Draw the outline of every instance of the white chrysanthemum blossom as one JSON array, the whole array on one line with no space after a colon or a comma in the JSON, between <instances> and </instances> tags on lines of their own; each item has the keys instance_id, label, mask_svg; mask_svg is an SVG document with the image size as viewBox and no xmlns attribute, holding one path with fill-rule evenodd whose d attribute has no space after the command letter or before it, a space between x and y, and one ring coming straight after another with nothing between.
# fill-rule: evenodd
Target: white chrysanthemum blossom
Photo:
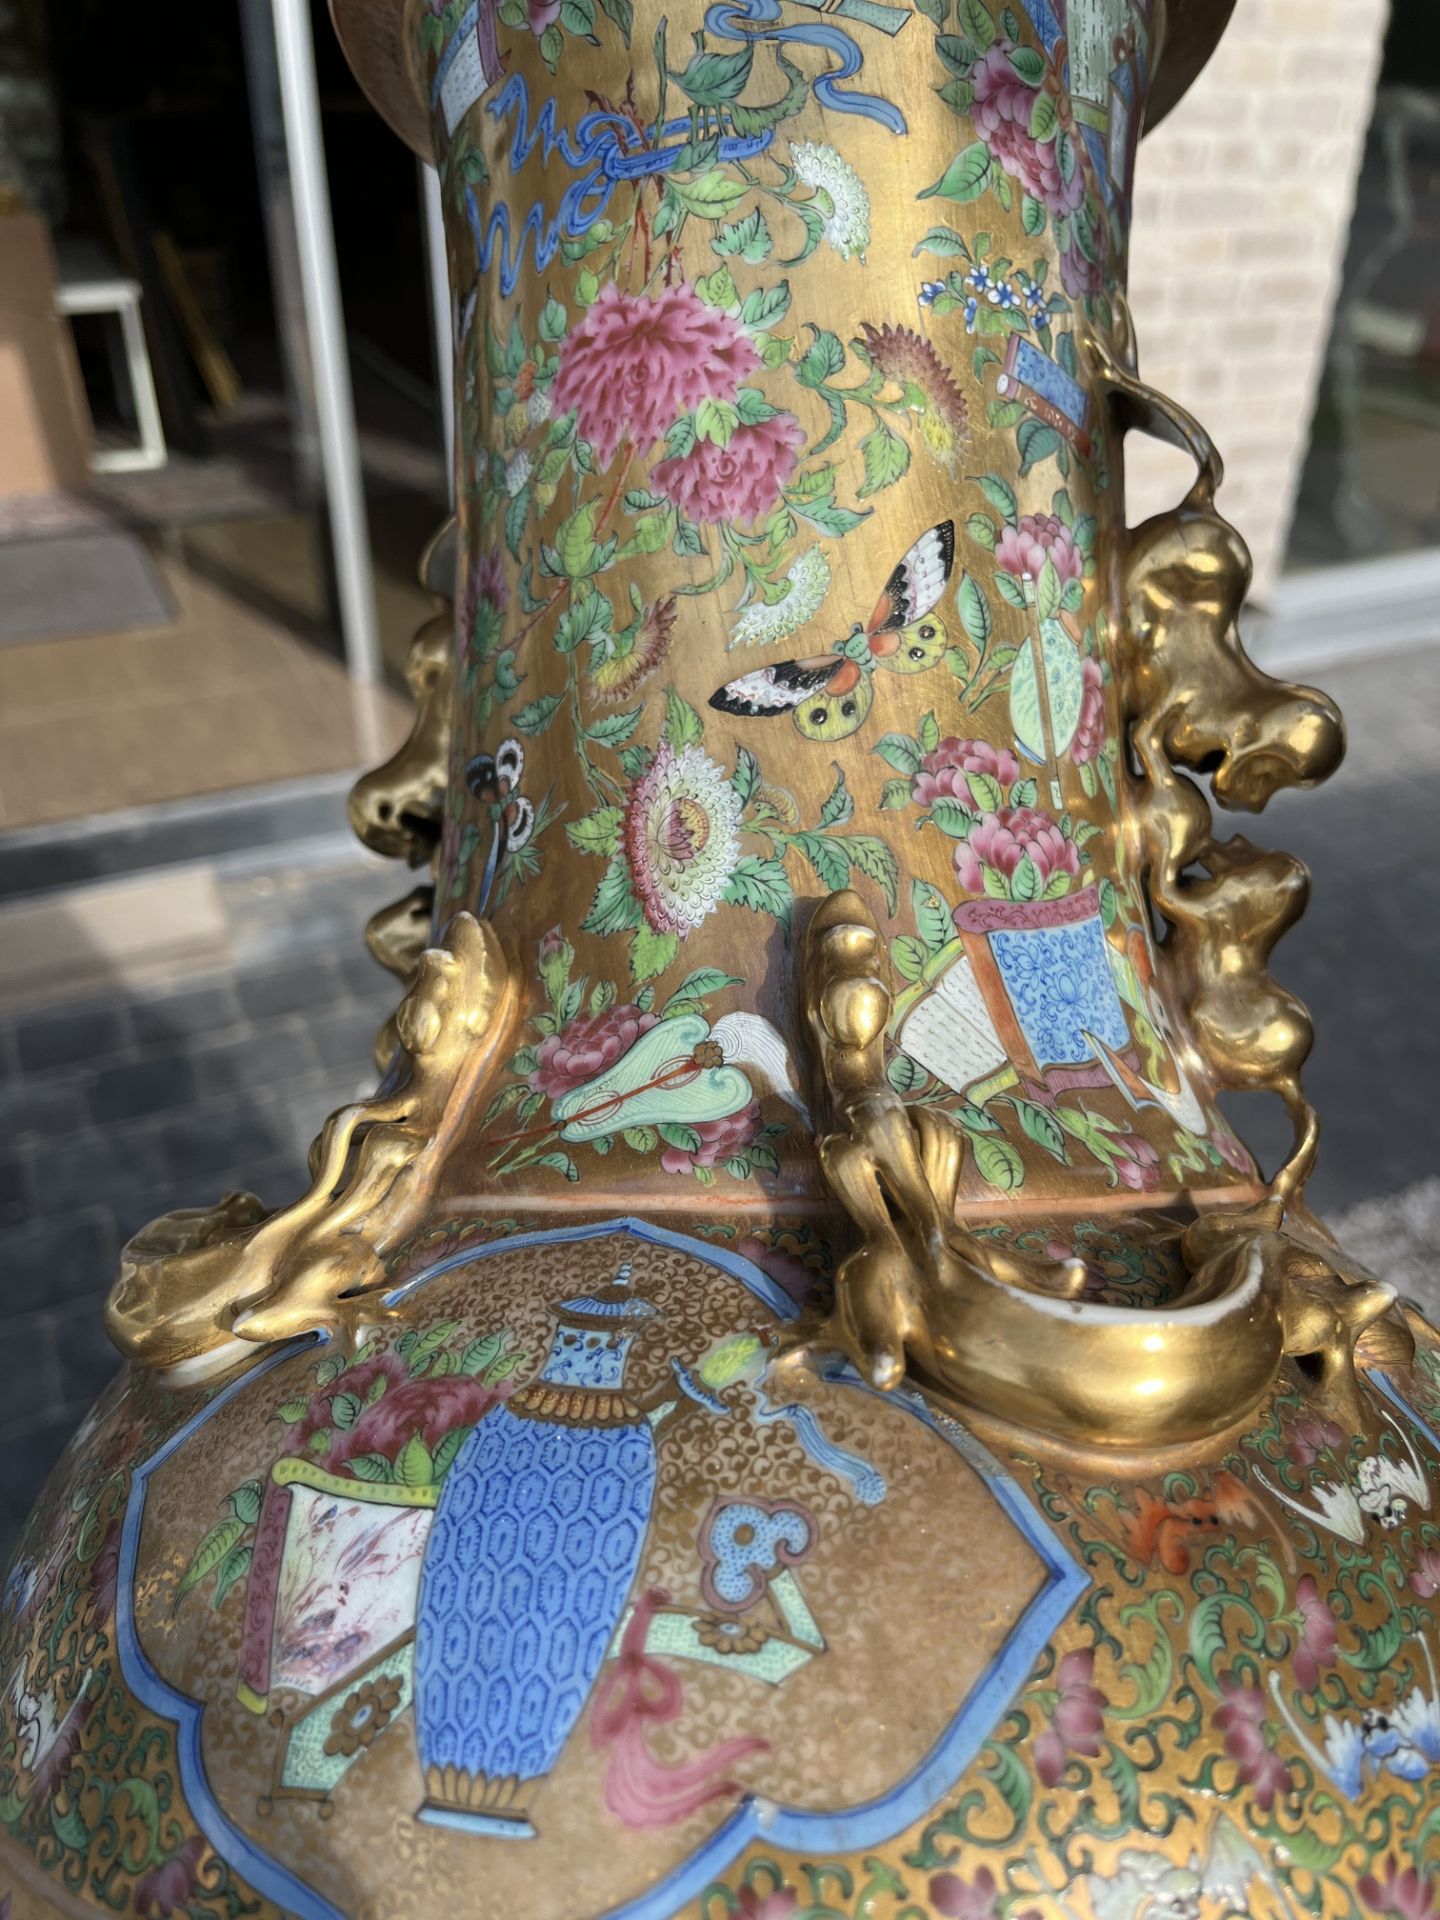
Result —
<instances>
[{"instance_id":1,"label":"white chrysanthemum blossom","mask_svg":"<svg viewBox=\"0 0 1440 1920\"><path fill-rule=\"evenodd\" d=\"M505 471L505 490L508 497L513 498L520 493L530 479L532 471L532 457L528 449L522 448L513 455L507 464Z\"/></svg>"},{"instance_id":2,"label":"white chrysanthemum blossom","mask_svg":"<svg viewBox=\"0 0 1440 1920\"><path fill-rule=\"evenodd\" d=\"M800 180L827 197L832 210L827 216L822 212L822 231L829 244L845 259L856 256L863 260L870 238L871 200L857 172L832 146L802 141L791 146L791 161Z\"/></svg>"},{"instance_id":3,"label":"white chrysanthemum blossom","mask_svg":"<svg viewBox=\"0 0 1440 1920\"><path fill-rule=\"evenodd\" d=\"M742 803L724 770L695 744L677 754L668 743L662 743L649 770L632 786L626 803L623 833L625 856L647 921L655 931L687 935L719 905L739 857L739 826Z\"/></svg>"},{"instance_id":4,"label":"white chrysanthemum blossom","mask_svg":"<svg viewBox=\"0 0 1440 1920\"><path fill-rule=\"evenodd\" d=\"M783 598L771 605L756 599L741 609L735 620L727 647L732 648L771 644L788 639L818 613L830 585L831 571L825 555L817 546L801 554L787 571L788 590Z\"/></svg>"}]
</instances>

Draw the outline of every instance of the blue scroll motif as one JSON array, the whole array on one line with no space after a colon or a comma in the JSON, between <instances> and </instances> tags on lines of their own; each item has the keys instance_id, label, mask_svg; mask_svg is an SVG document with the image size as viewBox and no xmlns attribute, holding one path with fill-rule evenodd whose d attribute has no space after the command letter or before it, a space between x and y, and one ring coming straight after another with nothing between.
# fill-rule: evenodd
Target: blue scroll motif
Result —
<instances>
[{"instance_id":1,"label":"blue scroll motif","mask_svg":"<svg viewBox=\"0 0 1440 1920\"><path fill-rule=\"evenodd\" d=\"M883 1473L864 1458L832 1441L824 1432L813 1410L802 1403L794 1402L779 1406L771 1405L760 1390L757 1394L755 1418L762 1425L784 1420L792 1426L803 1450L812 1462L834 1473L850 1486L856 1498L865 1506L877 1506L885 1500L887 1489Z\"/></svg>"},{"instance_id":2,"label":"blue scroll motif","mask_svg":"<svg viewBox=\"0 0 1440 1920\"><path fill-rule=\"evenodd\" d=\"M539 147L543 164L557 157L578 176L566 189L556 214L548 220L540 203L533 203L516 230L504 199L497 200L483 219L473 188L466 188L466 209L482 273L498 261L500 292L508 298L518 283L529 241L536 271L547 268L563 240L579 240L604 214L617 183L661 176L672 168L695 132L689 115L667 119L651 146L631 145L639 138L632 119L600 108L582 116L573 133L559 124L556 100L547 98L534 116L524 75L514 72L484 110L498 122L514 121L508 156L509 170L515 176ZM850 34L830 21L782 24L779 0L719 0L706 10L705 29L716 38L745 45L763 41L822 48L839 62L811 82L818 102L833 111L871 118L898 135L907 131L901 110L878 96L838 85L861 71L864 55ZM772 128L751 134L721 133L715 153L716 162L750 159L769 149L775 136ZM908 16L869 0L842 0L855 19L893 36Z\"/></svg>"}]
</instances>

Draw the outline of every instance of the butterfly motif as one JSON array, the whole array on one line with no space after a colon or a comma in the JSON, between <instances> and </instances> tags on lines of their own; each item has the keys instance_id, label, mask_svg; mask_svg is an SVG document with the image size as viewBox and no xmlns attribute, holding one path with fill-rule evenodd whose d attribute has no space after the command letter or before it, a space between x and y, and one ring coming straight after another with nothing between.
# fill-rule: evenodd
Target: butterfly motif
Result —
<instances>
[{"instance_id":1,"label":"butterfly motif","mask_svg":"<svg viewBox=\"0 0 1440 1920\"><path fill-rule=\"evenodd\" d=\"M866 625L858 624L825 656L782 662L744 674L715 691L708 703L713 709L745 717L764 718L788 712L802 737L821 742L846 739L864 723L873 703L873 672L877 667L893 673L912 674L927 671L941 662L951 641L945 625L933 611L949 580L954 558L954 524L948 520L926 530L894 568Z\"/></svg>"},{"instance_id":2,"label":"butterfly motif","mask_svg":"<svg viewBox=\"0 0 1440 1920\"><path fill-rule=\"evenodd\" d=\"M534 804L519 790L525 763L524 748L514 738L503 741L494 755L480 754L471 759L465 769L465 782L472 795L489 803L494 821L494 830L475 908L477 915L485 913L502 856L523 847L531 837L536 819Z\"/></svg>"}]
</instances>

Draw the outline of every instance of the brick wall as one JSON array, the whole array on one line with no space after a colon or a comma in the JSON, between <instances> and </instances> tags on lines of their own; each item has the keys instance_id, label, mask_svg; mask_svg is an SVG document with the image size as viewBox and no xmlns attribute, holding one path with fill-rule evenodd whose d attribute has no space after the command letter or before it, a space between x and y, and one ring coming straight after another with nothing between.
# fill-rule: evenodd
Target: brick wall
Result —
<instances>
[{"instance_id":1,"label":"brick wall","mask_svg":"<svg viewBox=\"0 0 1440 1920\"><path fill-rule=\"evenodd\" d=\"M1215 57L1173 114L1140 148L1132 248L1132 299L1143 377L1193 410L1213 435L1228 469L1221 505L1250 544L1255 560L1255 598L1261 603L1280 568L1323 355L1388 13L1388 0L1240 0ZM1131 523L1172 502L1185 468L1178 456L1131 436L1127 461Z\"/></svg>"}]
</instances>

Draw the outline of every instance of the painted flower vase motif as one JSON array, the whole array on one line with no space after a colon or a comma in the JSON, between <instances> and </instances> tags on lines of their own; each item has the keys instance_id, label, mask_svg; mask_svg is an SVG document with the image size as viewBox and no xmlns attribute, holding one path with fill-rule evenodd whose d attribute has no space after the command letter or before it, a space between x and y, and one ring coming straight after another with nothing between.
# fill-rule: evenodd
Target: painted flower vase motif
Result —
<instances>
[{"instance_id":1,"label":"painted flower vase motif","mask_svg":"<svg viewBox=\"0 0 1440 1920\"><path fill-rule=\"evenodd\" d=\"M427 1788L421 1819L519 1837L534 1833L527 1812L528 1792L550 1772L590 1692L630 1591L647 1529L655 1482L655 1440L650 1421L624 1390L628 1349L657 1310L630 1290L628 1263L610 1287L562 1302L549 1355L536 1380L476 1425L448 1473L427 1546L416 1631L417 1734Z\"/></svg>"},{"instance_id":2,"label":"painted flower vase motif","mask_svg":"<svg viewBox=\"0 0 1440 1920\"><path fill-rule=\"evenodd\" d=\"M1220 463L1198 422L1145 384L1124 294L1131 185L1140 133L1178 100L1224 25L1224 0L331 0L361 85L440 180L455 362L456 512L423 562L438 608L412 645L413 736L351 793L355 830L418 882L364 930L398 987L375 1090L324 1123L299 1197L191 1196L126 1246L104 1315L126 1367L79 1430L25 1531L0 1607L0 1909L16 1920L113 1915L220 1920L755 1920L1434 1920L1440 1890L1440 1334L1338 1248L1303 1203L1319 1133L1300 1081L1311 1023L1267 965L1306 898L1300 863L1217 830L1209 802L1248 809L1333 771L1344 736L1328 700L1259 673L1238 638L1249 556L1214 506ZM1197 476L1172 513L1124 524L1127 433L1183 447ZM1226 1090L1273 1093L1294 1123L1291 1150L1263 1173L1219 1110Z\"/></svg>"}]
</instances>

